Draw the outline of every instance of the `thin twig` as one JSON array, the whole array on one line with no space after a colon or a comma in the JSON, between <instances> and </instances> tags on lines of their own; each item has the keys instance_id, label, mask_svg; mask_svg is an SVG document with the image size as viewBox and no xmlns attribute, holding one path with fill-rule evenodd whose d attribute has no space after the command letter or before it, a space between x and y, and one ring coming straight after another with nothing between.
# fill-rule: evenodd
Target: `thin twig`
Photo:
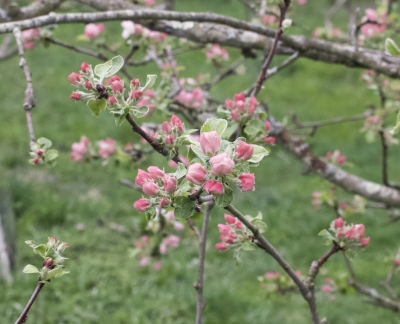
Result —
<instances>
[{"instance_id":1,"label":"thin twig","mask_svg":"<svg viewBox=\"0 0 400 324\"><path fill-rule=\"evenodd\" d=\"M40 282L39 282L36 287L31 297L28 302L23 311L15 323L16 324L20 324L25 323L27 319L27 315L30 309L44 285L44 283Z\"/></svg>"},{"instance_id":2,"label":"thin twig","mask_svg":"<svg viewBox=\"0 0 400 324\"><path fill-rule=\"evenodd\" d=\"M385 135L383 131L381 129L378 134L381 140L382 152L382 183L387 186L390 186L388 180L388 173L387 169L388 169L387 165L388 151L388 147L385 140Z\"/></svg>"},{"instance_id":3,"label":"thin twig","mask_svg":"<svg viewBox=\"0 0 400 324\"><path fill-rule=\"evenodd\" d=\"M392 299L397 299L397 295L395 291L393 289L390 284L391 280L392 280L395 269L395 267L393 266L387 276L384 282L382 282L382 284L389 293L390 294Z\"/></svg>"},{"instance_id":4,"label":"thin twig","mask_svg":"<svg viewBox=\"0 0 400 324\"><path fill-rule=\"evenodd\" d=\"M214 205L211 201L211 203L207 203L205 208L202 228L201 239L199 243L200 247L199 263L198 272L198 279L194 286L197 292L197 296L196 319L196 324L202 324L202 317L204 305L203 298L204 274L204 268L206 249L206 245L208 229L208 225L210 216L211 209L212 209Z\"/></svg>"},{"instance_id":5,"label":"thin twig","mask_svg":"<svg viewBox=\"0 0 400 324\"><path fill-rule=\"evenodd\" d=\"M278 28L271 48L267 57L262 67L261 72L255 84L251 94L251 97L256 97L259 92L261 89L262 85L266 78L266 74L269 66L275 53L278 43L280 36L283 34L282 23L285 18L286 13L290 5L290 0L285 0L284 3L279 6L280 10L280 16Z\"/></svg>"},{"instance_id":6,"label":"thin twig","mask_svg":"<svg viewBox=\"0 0 400 324\"><path fill-rule=\"evenodd\" d=\"M283 61L281 65L273 67L273 68L267 70L265 81L269 79L276 74L296 61L299 56L299 52L298 51L294 53L290 56L290 57Z\"/></svg>"},{"instance_id":7,"label":"thin twig","mask_svg":"<svg viewBox=\"0 0 400 324\"><path fill-rule=\"evenodd\" d=\"M25 76L26 82L25 98L23 106L26 113L27 124L31 146L35 142L35 138L32 120L31 113L32 108L35 107L35 101L33 88L32 83L31 73L29 67L26 63L24 56L24 50L21 35L21 30L18 28L14 28L13 32L18 48L18 52L20 59L19 66L23 71Z\"/></svg>"}]
</instances>

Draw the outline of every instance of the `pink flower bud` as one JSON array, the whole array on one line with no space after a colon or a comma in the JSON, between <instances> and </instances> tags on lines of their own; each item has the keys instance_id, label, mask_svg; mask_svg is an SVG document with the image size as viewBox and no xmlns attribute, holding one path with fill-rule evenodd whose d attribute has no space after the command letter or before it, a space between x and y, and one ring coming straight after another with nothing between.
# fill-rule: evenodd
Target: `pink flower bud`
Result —
<instances>
[{"instance_id":1,"label":"pink flower bud","mask_svg":"<svg viewBox=\"0 0 400 324\"><path fill-rule=\"evenodd\" d=\"M99 24L97 25L93 23L90 23L85 26L85 28L84 35L88 38L93 38L97 37L100 33L104 31L104 26L103 24Z\"/></svg>"},{"instance_id":2,"label":"pink flower bud","mask_svg":"<svg viewBox=\"0 0 400 324\"><path fill-rule=\"evenodd\" d=\"M208 180L205 184L203 188L204 188L204 190L211 194L218 194L216 195L222 194L224 193L224 189L222 183L212 180Z\"/></svg>"},{"instance_id":3,"label":"pink flower bud","mask_svg":"<svg viewBox=\"0 0 400 324\"><path fill-rule=\"evenodd\" d=\"M239 188L243 191L250 191L254 190L255 178L254 174L248 173L242 173L238 178L239 182L240 180Z\"/></svg>"},{"instance_id":4,"label":"pink flower bud","mask_svg":"<svg viewBox=\"0 0 400 324\"><path fill-rule=\"evenodd\" d=\"M143 93L142 91L138 90L133 90L131 94L131 98L138 99L140 99L142 97Z\"/></svg>"},{"instance_id":5,"label":"pink flower bud","mask_svg":"<svg viewBox=\"0 0 400 324\"><path fill-rule=\"evenodd\" d=\"M43 155L44 151L43 150L39 150L35 153L39 156Z\"/></svg>"},{"instance_id":6,"label":"pink flower bud","mask_svg":"<svg viewBox=\"0 0 400 324\"><path fill-rule=\"evenodd\" d=\"M269 132L271 128L271 123L268 121L267 120L264 124L266 132Z\"/></svg>"},{"instance_id":7,"label":"pink flower bud","mask_svg":"<svg viewBox=\"0 0 400 324\"><path fill-rule=\"evenodd\" d=\"M332 288L328 285L323 285L321 288L321 290L327 293L331 293L332 292Z\"/></svg>"},{"instance_id":8,"label":"pink flower bud","mask_svg":"<svg viewBox=\"0 0 400 324\"><path fill-rule=\"evenodd\" d=\"M138 174L136 178L135 179L135 184L141 187L142 187L143 184L149 180L151 180L152 179L150 175L146 172L140 169L138 169Z\"/></svg>"},{"instance_id":9,"label":"pink flower bud","mask_svg":"<svg viewBox=\"0 0 400 324\"><path fill-rule=\"evenodd\" d=\"M239 112L244 112L246 107L246 105L245 101L237 101L236 103L236 107Z\"/></svg>"},{"instance_id":10,"label":"pink flower bud","mask_svg":"<svg viewBox=\"0 0 400 324\"><path fill-rule=\"evenodd\" d=\"M268 137L264 136L263 139L264 141L270 144L274 144L276 141L275 137L270 137L272 136Z\"/></svg>"},{"instance_id":11,"label":"pink flower bud","mask_svg":"<svg viewBox=\"0 0 400 324\"><path fill-rule=\"evenodd\" d=\"M166 238L165 239L165 244L168 246L174 247L178 247L180 242L180 238L178 236L174 235L171 235Z\"/></svg>"},{"instance_id":12,"label":"pink flower bud","mask_svg":"<svg viewBox=\"0 0 400 324\"><path fill-rule=\"evenodd\" d=\"M121 78L119 76L115 75L114 75L110 77L110 83L114 82L115 81L121 81Z\"/></svg>"},{"instance_id":13,"label":"pink flower bud","mask_svg":"<svg viewBox=\"0 0 400 324\"><path fill-rule=\"evenodd\" d=\"M348 238L350 240L355 239L357 235L357 230L355 225L352 226L347 230L346 231L344 234L344 236Z\"/></svg>"},{"instance_id":14,"label":"pink flower bud","mask_svg":"<svg viewBox=\"0 0 400 324\"><path fill-rule=\"evenodd\" d=\"M89 90L91 90L93 87L91 83L90 83L87 79L84 83L85 88Z\"/></svg>"},{"instance_id":15,"label":"pink flower bud","mask_svg":"<svg viewBox=\"0 0 400 324\"><path fill-rule=\"evenodd\" d=\"M138 211L143 212L147 210L150 206L149 200L142 198L138 200L132 205L138 210Z\"/></svg>"},{"instance_id":16,"label":"pink flower bud","mask_svg":"<svg viewBox=\"0 0 400 324\"><path fill-rule=\"evenodd\" d=\"M117 104L117 100L114 96L110 96L108 99L108 103L109 102L111 106L113 106Z\"/></svg>"},{"instance_id":17,"label":"pink flower bud","mask_svg":"<svg viewBox=\"0 0 400 324\"><path fill-rule=\"evenodd\" d=\"M183 129L183 124L179 117L175 116L177 115L172 115L171 118L170 122L172 126L174 126L180 131L184 130Z\"/></svg>"},{"instance_id":18,"label":"pink flower bud","mask_svg":"<svg viewBox=\"0 0 400 324\"><path fill-rule=\"evenodd\" d=\"M255 111L257 107L258 103L257 99L254 97L252 97L249 101L249 107L247 113L250 115L252 115Z\"/></svg>"},{"instance_id":19,"label":"pink flower bud","mask_svg":"<svg viewBox=\"0 0 400 324\"><path fill-rule=\"evenodd\" d=\"M225 243L221 242L220 242L216 244L216 249L220 251L224 251L228 249L225 247Z\"/></svg>"},{"instance_id":20,"label":"pink flower bud","mask_svg":"<svg viewBox=\"0 0 400 324\"><path fill-rule=\"evenodd\" d=\"M223 224L218 224L218 226L219 232L223 235L227 235L231 233L231 227L227 225Z\"/></svg>"},{"instance_id":21,"label":"pink flower bud","mask_svg":"<svg viewBox=\"0 0 400 324\"><path fill-rule=\"evenodd\" d=\"M161 126L161 130L165 133L169 134L171 131L171 127L170 123L169 123L166 121L164 121Z\"/></svg>"},{"instance_id":22,"label":"pink flower bud","mask_svg":"<svg viewBox=\"0 0 400 324\"><path fill-rule=\"evenodd\" d=\"M41 161L40 160L39 158L35 158L31 161L35 164L37 164Z\"/></svg>"},{"instance_id":23,"label":"pink flower bud","mask_svg":"<svg viewBox=\"0 0 400 324\"><path fill-rule=\"evenodd\" d=\"M155 166L150 166L148 169L149 174L154 180L158 180L164 177L164 172L162 170Z\"/></svg>"},{"instance_id":24,"label":"pink flower bud","mask_svg":"<svg viewBox=\"0 0 400 324\"><path fill-rule=\"evenodd\" d=\"M121 93L124 91L124 87L122 83L120 82L122 81L117 80L116 81L112 81L111 85L112 89L113 92L116 93L118 92Z\"/></svg>"},{"instance_id":25,"label":"pink flower bud","mask_svg":"<svg viewBox=\"0 0 400 324\"><path fill-rule=\"evenodd\" d=\"M74 72L73 72L68 76L68 80L72 85L76 85L76 83L80 82L80 75Z\"/></svg>"},{"instance_id":26,"label":"pink flower bud","mask_svg":"<svg viewBox=\"0 0 400 324\"><path fill-rule=\"evenodd\" d=\"M235 102L241 101L245 101L245 97L244 93L238 93L240 94L235 94L234 97Z\"/></svg>"},{"instance_id":27,"label":"pink flower bud","mask_svg":"<svg viewBox=\"0 0 400 324\"><path fill-rule=\"evenodd\" d=\"M172 135L167 135L164 140L164 143L168 145L173 145L174 143L174 136Z\"/></svg>"},{"instance_id":28,"label":"pink flower bud","mask_svg":"<svg viewBox=\"0 0 400 324\"><path fill-rule=\"evenodd\" d=\"M167 198L166 197L162 197L159 201L159 207L164 208L168 206L169 204L169 202Z\"/></svg>"},{"instance_id":29,"label":"pink flower bud","mask_svg":"<svg viewBox=\"0 0 400 324\"><path fill-rule=\"evenodd\" d=\"M225 106L228 110L232 110L235 106L235 103L230 99L226 99L225 102Z\"/></svg>"},{"instance_id":30,"label":"pink flower bud","mask_svg":"<svg viewBox=\"0 0 400 324\"><path fill-rule=\"evenodd\" d=\"M236 220L236 218L228 214L224 214L224 217L226 221L226 223L231 225L235 224Z\"/></svg>"},{"instance_id":31,"label":"pink flower bud","mask_svg":"<svg viewBox=\"0 0 400 324\"><path fill-rule=\"evenodd\" d=\"M186 179L191 182L197 185L201 185L205 180L206 175L206 171L204 167L199 163L195 163L191 165L190 165L188 169L188 171L186 175Z\"/></svg>"},{"instance_id":32,"label":"pink flower bud","mask_svg":"<svg viewBox=\"0 0 400 324\"><path fill-rule=\"evenodd\" d=\"M80 94L76 92L75 92L71 94L70 97L72 99L76 100L80 100L81 98Z\"/></svg>"},{"instance_id":33,"label":"pink flower bud","mask_svg":"<svg viewBox=\"0 0 400 324\"><path fill-rule=\"evenodd\" d=\"M237 111L235 110L231 110L231 117L232 121L237 121L239 119L239 115Z\"/></svg>"},{"instance_id":34,"label":"pink flower bud","mask_svg":"<svg viewBox=\"0 0 400 324\"><path fill-rule=\"evenodd\" d=\"M332 156L332 152L327 152L326 155L326 156L329 160Z\"/></svg>"},{"instance_id":35,"label":"pink flower bud","mask_svg":"<svg viewBox=\"0 0 400 324\"><path fill-rule=\"evenodd\" d=\"M210 132L206 132L201 134L200 137L200 146L202 151L206 154L214 154L219 150L220 146L221 139L220 137L216 131L212 131Z\"/></svg>"},{"instance_id":36,"label":"pink flower bud","mask_svg":"<svg viewBox=\"0 0 400 324\"><path fill-rule=\"evenodd\" d=\"M360 239L359 244L360 242L360 247L364 247L367 246L370 240L370 237L366 238L364 238Z\"/></svg>"},{"instance_id":37,"label":"pink flower bud","mask_svg":"<svg viewBox=\"0 0 400 324\"><path fill-rule=\"evenodd\" d=\"M337 159L337 161L339 164L343 164L346 160L346 156L342 155L339 155Z\"/></svg>"},{"instance_id":38,"label":"pink flower bud","mask_svg":"<svg viewBox=\"0 0 400 324\"><path fill-rule=\"evenodd\" d=\"M83 62L80 66L81 71L84 73L86 73L87 69L91 68L89 67L91 66L87 63L85 62Z\"/></svg>"},{"instance_id":39,"label":"pink flower bud","mask_svg":"<svg viewBox=\"0 0 400 324\"><path fill-rule=\"evenodd\" d=\"M142 187L143 193L149 196L156 196L159 190L158 186L153 182L145 182Z\"/></svg>"},{"instance_id":40,"label":"pink flower bud","mask_svg":"<svg viewBox=\"0 0 400 324\"><path fill-rule=\"evenodd\" d=\"M341 217L340 217L334 220L334 228L336 229L340 229L344 227L345 223Z\"/></svg>"},{"instance_id":41,"label":"pink flower bud","mask_svg":"<svg viewBox=\"0 0 400 324\"><path fill-rule=\"evenodd\" d=\"M243 141L239 141L236 151L237 156L239 159L248 160L252 157L254 149L255 148L251 145Z\"/></svg>"},{"instance_id":42,"label":"pink flower bud","mask_svg":"<svg viewBox=\"0 0 400 324\"><path fill-rule=\"evenodd\" d=\"M212 164L212 172L216 175L226 175L230 173L233 169L235 164L233 160L225 153L221 153L221 154L215 156L210 159L210 163Z\"/></svg>"},{"instance_id":43,"label":"pink flower bud","mask_svg":"<svg viewBox=\"0 0 400 324\"><path fill-rule=\"evenodd\" d=\"M169 176L170 175L165 174L164 177L164 190L168 192L169 193L173 193L176 189L177 178Z\"/></svg>"},{"instance_id":44,"label":"pink flower bud","mask_svg":"<svg viewBox=\"0 0 400 324\"><path fill-rule=\"evenodd\" d=\"M138 88L140 85L139 79L136 78L131 80L131 85L132 83L133 87Z\"/></svg>"}]
</instances>

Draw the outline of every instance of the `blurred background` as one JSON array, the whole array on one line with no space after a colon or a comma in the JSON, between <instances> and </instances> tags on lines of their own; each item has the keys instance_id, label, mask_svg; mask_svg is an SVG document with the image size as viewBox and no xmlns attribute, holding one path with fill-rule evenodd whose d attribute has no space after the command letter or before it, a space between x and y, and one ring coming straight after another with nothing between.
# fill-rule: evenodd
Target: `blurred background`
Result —
<instances>
[{"instance_id":1,"label":"blurred background","mask_svg":"<svg viewBox=\"0 0 400 324\"><path fill-rule=\"evenodd\" d=\"M32 112L36 137L49 137L60 154L56 167L33 166L28 163L29 139L23 107L25 81L16 56L0 63L0 73L2 77L0 114L0 211L3 218L15 219L15 232L11 221L6 229L7 240L15 243L13 282L8 284L0 279L0 323L14 323L37 284L35 275L22 274L23 267L29 263L39 266L42 262L23 241L46 242L49 235L69 243L66 266L71 273L46 285L29 313L28 323L175 323L193 323L195 318L196 294L192 284L197 280L198 248L197 239L186 223L183 231L179 232L181 244L161 258L162 266L158 272L151 267L141 267L137 257L133 256L134 242L149 233L145 231L146 220L131 205L142 196L140 192L120 185L118 180L125 178L134 181L138 168L144 169L153 164L172 172L164 158L152 154L147 160L123 166L112 163L102 166L101 160L90 163L73 163L69 156L71 144L84 135L95 141L110 137L122 143L135 143L140 140L126 123L116 128L113 118L106 112L95 118L83 103L68 99L73 89L66 78L85 61L94 65L101 61L52 45L48 46L38 45L34 50L26 51L26 59L31 69L37 105ZM256 191L235 195L234 205L246 214L255 216L260 210L269 228L265 235L295 269L306 275L312 261L328 250L318 235L336 217L331 209L314 210L311 204L312 192L329 188L329 184L314 175L302 176L302 164L277 146L256 170ZM205 323L311 323L307 305L298 293L268 294L256 278L270 271L280 271L274 260L262 251L252 251L240 254L244 264L236 266L232 251L218 252L214 246L219 240L217 224L223 222L224 211L214 208L212 212L205 268ZM278 119L290 118L291 113L296 113L300 121L324 120L339 116L348 116L364 112L370 104L379 105L379 97L360 78L362 71L300 59L267 82L258 99L267 101L271 113ZM346 286L347 275L342 255L332 256L316 281L319 316L328 318L330 323L400 323L398 315L364 303L364 298ZM399 223L388 226L388 216L384 210L375 209L349 218L350 223L364 223L371 240L366 250L360 253L353 263L359 282L378 288L389 272L398 247ZM367 144L360 130L364 122L360 121L320 128L308 141L319 156L338 148L354 166L350 171L373 181L380 182L380 146L378 142ZM314 28L322 25L329 1L309 0L305 6L294 5L291 15L297 25L289 32L311 36ZM211 93L216 99L223 101L253 84L262 65L260 52L258 59L245 61L245 75L231 77L218 84ZM178 11L209 11L245 19L249 17L241 2L234 0L175 0ZM180 77L196 77L200 72L215 75L215 69L208 63L202 50L175 56L180 66L185 66ZM77 40L85 24L59 25L54 32L54 38L70 43L95 49L95 45ZM110 44L120 41L122 29L119 22L107 22L105 37ZM389 172L392 181L400 180L400 175L396 170L400 156L398 147L390 149ZM146 74L159 74L158 68L153 64L138 68L129 68L130 73L144 82ZM326 278L333 278L338 286L334 294L327 294L320 290ZM344 10L333 17L334 25L346 30L347 14ZM236 49L228 49L232 61L242 54ZM399 292L400 280L395 276L392 286ZM373 2L358 1L363 9ZM285 58L277 56L272 64L278 64ZM200 227L202 218L198 215L193 218ZM145 54L139 50L133 58L140 58ZM339 190L339 197L351 197ZM82 6L75 11L88 9Z\"/></svg>"}]
</instances>

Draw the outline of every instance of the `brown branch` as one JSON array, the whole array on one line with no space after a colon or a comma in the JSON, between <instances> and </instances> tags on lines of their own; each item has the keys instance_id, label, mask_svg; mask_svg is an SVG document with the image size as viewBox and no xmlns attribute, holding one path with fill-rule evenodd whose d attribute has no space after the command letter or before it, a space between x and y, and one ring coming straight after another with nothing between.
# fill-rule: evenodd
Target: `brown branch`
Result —
<instances>
[{"instance_id":1,"label":"brown branch","mask_svg":"<svg viewBox=\"0 0 400 324\"><path fill-rule=\"evenodd\" d=\"M0 22L15 20L22 20L27 19L46 14L58 8L65 0L42 0L40 1L33 1L31 4L21 8L19 8L18 3L14 1L6 5L6 11L7 9L6 15L0 17Z\"/></svg>"},{"instance_id":2,"label":"brown branch","mask_svg":"<svg viewBox=\"0 0 400 324\"><path fill-rule=\"evenodd\" d=\"M200 248L199 262L198 273L198 279L194 286L197 292L196 323L197 324L202 324L202 319L204 304L203 297L204 275L204 268L206 249L207 236L208 230L208 226L210 215L211 210L215 204L211 202L206 204L206 207L204 213L203 223L202 227L201 238L199 242Z\"/></svg>"},{"instance_id":3,"label":"brown branch","mask_svg":"<svg viewBox=\"0 0 400 324\"><path fill-rule=\"evenodd\" d=\"M284 259L268 240L259 232L258 228L253 225L250 221L246 219L244 215L233 206L229 205L224 208L227 210L234 216L238 218L254 235L254 239L258 241L257 245L274 258L283 269L289 276L293 281L299 289L302 296L307 302L309 306L312 317L313 324L319 324L318 315L316 309L316 305L312 290L310 288L307 284L300 280L288 263Z\"/></svg>"},{"instance_id":4,"label":"brown branch","mask_svg":"<svg viewBox=\"0 0 400 324\"><path fill-rule=\"evenodd\" d=\"M389 293L390 294L392 299L397 300L397 295L395 291L393 289L390 284L391 280L392 280L395 269L395 267L392 267L390 272L388 274L385 280L385 281L382 282L382 284Z\"/></svg>"},{"instance_id":5,"label":"brown branch","mask_svg":"<svg viewBox=\"0 0 400 324\"><path fill-rule=\"evenodd\" d=\"M36 287L31 297L28 302L23 311L15 323L16 324L20 324L25 323L27 319L27 315L30 309L37 297L44 285L44 283L40 282L39 282Z\"/></svg>"},{"instance_id":6,"label":"brown branch","mask_svg":"<svg viewBox=\"0 0 400 324\"><path fill-rule=\"evenodd\" d=\"M282 24L285 17L287 11L290 5L290 0L285 0L284 3L279 5L280 12L280 16L278 28L272 46L266 59L261 69L261 71L250 96L255 98L261 89L262 85L266 79L266 76L268 68L271 63L275 53L279 40L283 33Z\"/></svg>"},{"instance_id":7,"label":"brown branch","mask_svg":"<svg viewBox=\"0 0 400 324\"><path fill-rule=\"evenodd\" d=\"M381 129L378 133L381 141L382 153L382 183L386 186L390 186L388 180L388 147L385 140L385 136L383 131Z\"/></svg>"},{"instance_id":8,"label":"brown branch","mask_svg":"<svg viewBox=\"0 0 400 324\"><path fill-rule=\"evenodd\" d=\"M31 146L35 141L35 137L34 133L32 120L31 113L32 108L35 107L35 101L32 83L31 73L29 67L26 63L24 56L24 50L22 42L21 34L21 30L16 27L13 31L16 41L18 48L18 52L20 59L19 66L23 71L25 76L26 82L25 98L23 106L26 113L27 124Z\"/></svg>"}]
</instances>

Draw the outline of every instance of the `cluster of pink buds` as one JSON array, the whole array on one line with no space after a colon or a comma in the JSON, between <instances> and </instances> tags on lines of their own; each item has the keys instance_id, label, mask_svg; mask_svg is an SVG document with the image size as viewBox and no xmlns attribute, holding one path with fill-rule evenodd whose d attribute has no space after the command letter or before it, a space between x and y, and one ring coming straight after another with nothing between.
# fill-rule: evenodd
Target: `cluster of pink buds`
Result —
<instances>
[{"instance_id":1,"label":"cluster of pink buds","mask_svg":"<svg viewBox=\"0 0 400 324\"><path fill-rule=\"evenodd\" d=\"M46 138L41 137L43 138L39 138L36 142L31 143L30 148L30 154L31 160L30 158L29 163L36 165L41 164L46 164L50 166L51 166L55 165L55 161L58 156L58 151L49 148L52 146L52 142Z\"/></svg>"},{"instance_id":2,"label":"cluster of pink buds","mask_svg":"<svg viewBox=\"0 0 400 324\"><path fill-rule=\"evenodd\" d=\"M132 36L133 36L137 38L142 38L150 40L154 42L158 42L162 41L169 36L168 35L168 34L160 32L150 30L143 26L139 24L136 24L131 21L123 21L122 20L121 25L123 29L122 36L125 40L126 39Z\"/></svg>"},{"instance_id":3,"label":"cluster of pink buds","mask_svg":"<svg viewBox=\"0 0 400 324\"><path fill-rule=\"evenodd\" d=\"M187 172L186 179L195 185L203 186L203 189L209 193L219 195L224 193L223 181L221 180L225 177L231 178L239 187L243 191L250 191L254 190L255 178L254 174L246 172L240 172L237 174L233 172L236 164L244 162L252 158L254 150L253 146L243 141L239 141L229 155L224 151L220 153L221 143L221 139L216 131L203 132L200 136L199 146L203 154L209 157L209 164L205 165L198 162L190 165Z\"/></svg>"},{"instance_id":4,"label":"cluster of pink buds","mask_svg":"<svg viewBox=\"0 0 400 324\"><path fill-rule=\"evenodd\" d=\"M313 37L315 38L322 39L326 39L330 40L336 38L338 38L342 36L342 32L340 28L334 28L336 27L330 28L322 27L318 27L314 29L313 33Z\"/></svg>"},{"instance_id":5,"label":"cluster of pink buds","mask_svg":"<svg viewBox=\"0 0 400 324\"><path fill-rule=\"evenodd\" d=\"M25 50L30 50L34 48L37 42L40 38L40 29L38 28L33 28L31 29L25 30L21 32L21 39Z\"/></svg>"},{"instance_id":6,"label":"cluster of pink buds","mask_svg":"<svg viewBox=\"0 0 400 324\"><path fill-rule=\"evenodd\" d=\"M163 240L161 244L160 245L160 253L164 255L165 254L167 253L167 249L170 248L175 248L179 247L180 242L180 238L178 236L174 235L170 235L163 239Z\"/></svg>"},{"instance_id":7,"label":"cluster of pink buds","mask_svg":"<svg viewBox=\"0 0 400 324\"><path fill-rule=\"evenodd\" d=\"M330 163L341 165L345 163L346 161L346 156L341 154L342 153L338 150L333 151L335 152L328 152L326 153L326 157Z\"/></svg>"},{"instance_id":8,"label":"cluster of pink buds","mask_svg":"<svg viewBox=\"0 0 400 324\"><path fill-rule=\"evenodd\" d=\"M267 136L262 136L261 140L268 144L274 145L276 141L276 138L272 136L266 135ZM264 122L264 125L265 131L268 135L271 129L271 123L269 121L265 121L267 122Z\"/></svg>"},{"instance_id":9,"label":"cluster of pink buds","mask_svg":"<svg viewBox=\"0 0 400 324\"><path fill-rule=\"evenodd\" d=\"M84 36L85 36L90 39L93 39L100 35L100 34L104 32L105 29L104 24L98 24L90 23L86 25L84 31Z\"/></svg>"},{"instance_id":10,"label":"cluster of pink buds","mask_svg":"<svg viewBox=\"0 0 400 324\"><path fill-rule=\"evenodd\" d=\"M224 251L239 246L245 242L249 240L249 236L246 231L245 226L236 218L228 214L225 214L224 217L226 221L226 224L218 224L220 234L220 238L221 242L217 243L216 246L217 250Z\"/></svg>"},{"instance_id":11,"label":"cluster of pink buds","mask_svg":"<svg viewBox=\"0 0 400 324\"><path fill-rule=\"evenodd\" d=\"M102 159L106 159L117 151L116 141L111 138L107 138L106 140L101 140L97 143L99 147L99 154Z\"/></svg>"},{"instance_id":12,"label":"cluster of pink buds","mask_svg":"<svg viewBox=\"0 0 400 324\"><path fill-rule=\"evenodd\" d=\"M345 221L340 217L332 222L331 226L331 230L337 235L335 240L341 248L347 248L351 246L356 246L363 247L367 246L370 240L370 237L366 238L364 235L365 227L363 224L350 225L346 225Z\"/></svg>"},{"instance_id":13,"label":"cluster of pink buds","mask_svg":"<svg viewBox=\"0 0 400 324\"><path fill-rule=\"evenodd\" d=\"M172 115L170 121L164 121L161 126L161 130L159 132L158 131L154 137L157 141L166 145L166 146L171 148L172 147L177 146L181 143L177 143L176 140L181 137L182 134L184 133L185 129L184 125L180 119L180 118L175 115Z\"/></svg>"},{"instance_id":14,"label":"cluster of pink buds","mask_svg":"<svg viewBox=\"0 0 400 324\"><path fill-rule=\"evenodd\" d=\"M258 103L257 98L253 97L247 100L244 93L239 93L234 95L234 100L226 99L225 104L226 109L230 110L230 116L232 121L240 121L245 117L252 116L256 110Z\"/></svg>"},{"instance_id":15,"label":"cluster of pink buds","mask_svg":"<svg viewBox=\"0 0 400 324\"><path fill-rule=\"evenodd\" d=\"M205 103L205 97L204 93L202 89L198 87L196 87L189 91L182 89L175 98L176 101L187 107L198 108L202 107Z\"/></svg>"},{"instance_id":16,"label":"cluster of pink buds","mask_svg":"<svg viewBox=\"0 0 400 324\"><path fill-rule=\"evenodd\" d=\"M151 254L152 248L149 236L145 235L140 238L140 240L135 241L134 244L135 248L135 252L138 253L139 257L139 266L142 267L148 267L152 265L154 270L157 271L161 270L162 264L160 261L154 261L154 263L152 257L151 259Z\"/></svg>"},{"instance_id":17,"label":"cluster of pink buds","mask_svg":"<svg viewBox=\"0 0 400 324\"><path fill-rule=\"evenodd\" d=\"M71 151L70 155L71 159L75 162L78 162L83 161L89 150L88 149L90 142L90 141L87 137L83 136L82 136L79 142L76 142L71 145Z\"/></svg>"},{"instance_id":18,"label":"cluster of pink buds","mask_svg":"<svg viewBox=\"0 0 400 324\"><path fill-rule=\"evenodd\" d=\"M364 23L361 27L361 34L365 37L367 38L383 32L386 30L387 17L387 13L382 13L380 14L376 11L368 7L365 11L365 16L361 19L362 23Z\"/></svg>"},{"instance_id":19,"label":"cluster of pink buds","mask_svg":"<svg viewBox=\"0 0 400 324\"><path fill-rule=\"evenodd\" d=\"M150 199L142 198L136 201L133 205L138 211L143 212L154 206L158 206L164 208L170 205L171 201L177 188L177 179L174 175L170 174L164 173L164 171L155 166L150 166L147 173L139 168L138 174L135 180L136 185L142 188L143 193L151 198Z\"/></svg>"},{"instance_id":20,"label":"cluster of pink buds","mask_svg":"<svg viewBox=\"0 0 400 324\"><path fill-rule=\"evenodd\" d=\"M330 301L333 301L335 298L334 292L337 290L337 287L334 280L331 278L326 278L325 280L325 284L321 286L321 291L328 295Z\"/></svg>"},{"instance_id":21,"label":"cluster of pink buds","mask_svg":"<svg viewBox=\"0 0 400 324\"><path fill-rule=\"evenodd\" d=\"M227 61L228 59L229 61L229 54L226 49L222 48L217 44L212 44L212 45L208 47L205 53L208 60L215 60L219 62L223 60Z\"/></svg>"}]
</instances>

